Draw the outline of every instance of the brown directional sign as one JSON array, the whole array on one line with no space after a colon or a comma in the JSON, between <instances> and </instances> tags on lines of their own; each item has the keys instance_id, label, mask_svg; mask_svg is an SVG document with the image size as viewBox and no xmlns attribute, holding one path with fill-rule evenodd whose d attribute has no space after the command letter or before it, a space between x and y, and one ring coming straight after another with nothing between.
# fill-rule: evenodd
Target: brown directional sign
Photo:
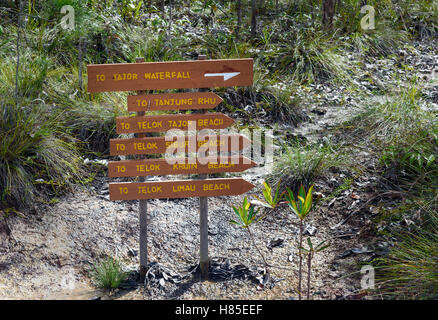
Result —
<instances>
[{"instance_id":1,"label":"brown directional sign","mask_svg":"<svg viewBox=\"0 0 438 320\"><path fill-rule=\"evenodd\" d=\"M227 116L221 113L208 113L204 114L189 114L167 115L147 116L125 117L116 117L116 129L118 134L127 133L158 132L167 131L173 129L186 130L191 128L191 130L214 129L225 129L234 123L234 120Z\"/></svg>"},{"instance_id":2,"label":"brown directional sign","mask_svg":"<svg viewBox=\"0 0 438 320\"><path fill-rule=\"evenodd\" d=\"M249 86L253 84L253 59L229 59L225 60L209 60L187 61L161 62L140 63L87 65L88 75L88 92L94 92L149 90L159 90L185 88L200 88L219 87L242 86Z\"/></svg>"},{"instance_id":3,"label":"brown directional sign","mask_svg":"<svg viewBox=\"0 0 438 320\"><path fill-rule=\"evenodd\" d=\"M128 111L133 112L165 110L184 110L207 109L213 109L223 101L223 99L214 93L210 92L190 92L188 93L169 93L163 94L141 95L128 96Z\"/></svg>"},{"instance_id":4,"label":"brown directional sign","mask_svg":"<svg viewBox=\"0 0 438 320\"><path fill-rule=\"evenodd\" d=\"M198 197L221 196L237 195L242 194L252 189L254 185L240 178L232 178L228 179L187 180L157 182L123 183L109 183L110 196L110 200L128 200L151 199L176 198Z\"/></svg>"},{"instance_id":5,"label":"brown directional sign","mask_svg":"<svg viewBox=\"0 0 438 320\"><path fill-rule=\"evenodd\" d=\"M110 139L110 155L124 155L147 154L161 154L165 153L172 154L180 152L196 152L200 151L221 152L227 152L238 151L243 149L251 144L251 141L242 135L234 135L230 134L228 135L184 136L172 137L172 140L166 141L166 137L146 138L114 139Z\"/></svg>"},{"instance_id":6,"label":"brown directional sign","mask_svg":"<svg viewBox=\"0 0 438 320\"><path fill-rule=\"evenodd\" d=\"M246 170L255 166L255 162L243 156L238 156L234 157L226 157L184 158L162 159L134 160L128 160L108 162L108 171L109 177L125 177L148 176L170 175L183 174L206 173L237 172L241 172Z\"/></svg>"}]
</instances>

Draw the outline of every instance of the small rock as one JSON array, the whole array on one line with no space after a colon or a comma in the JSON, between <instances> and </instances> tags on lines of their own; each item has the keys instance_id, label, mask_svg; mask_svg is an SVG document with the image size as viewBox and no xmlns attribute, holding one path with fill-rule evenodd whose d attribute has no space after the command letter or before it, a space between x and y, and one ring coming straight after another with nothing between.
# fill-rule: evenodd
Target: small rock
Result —
<instances>
[{"instance_id":1,"label":"small rock","mask_svg":"<svg viewBox=\"0 0 438 320\"><path fill-rule=\"evenodd\" d=\"M353 192L351 195L351 199L352 198L356 200L360 200L360 196Z\"/></svg>"},{"instance_id":2,"label":"small rock","mask_svg":"<svg viewBox=\"0 0 438 320\"><path fill-rule=\"evenodd\" d=\"M138 254L137 250L133 249L128 247L128 254L133 257L136 257Z\"/></svg>"},{"instance_id":3,"label":"small rock","mask_svg":"<svg viewBox=\"0 0 438 320\"><path fill-rule=\"evenodd\" d=\"M295 253L293 253L288 256L288 260L289 262L293 262L297 259L298 255Z\"/></svg>"},{"instance_id":4,"label":"small rock","mask_svg":"<svg viewBox=\"0 0 438 320\"><path fill-rule=\"evenodd\" d=\"M327 110L326 109L318 108L314 108L316 109L311 110L311 112L316 114L317 115L321 116L326 114L327 112Z\"/></svg>"},{"instance_id":5,"label":"small rock","mask_svg":"<svg viewBox=\"0 0 438 320\"><path fill-rule=\"evenodd\" d=\"M306 225L304 232L304 235L314 236L316 233L317 232L317 228L313 226L309 225Z\"/></svg>"},{"instance_id":6,"label":"small rock","mask_svg":"<svg viewBox=\"0 0 438 320\"><path fill-rule=\"evenodd\" d=\"M89 299L91 301L97 301L101 300L101 297L97 296L95 296Z\"/></svg>"},{"instance_id":7,"label":"small rock","mask_svg":"<svg viewBox=\"0 0 438 320\"><path fill-rule=\"evenodd\" d=\"M355 248L347 250L340 254L337 258L341 259L345 258L354 254L354 255L368 253L372 253L373 251L368 249L368 248L363 247L365 248Z\"/></svg>"},{"instance_id":8,"label":"small rock","mask_svg":"<svg viewBox=\"0 0 438 320\"><path fill-rule=\"evenodd\" d=\"M281 246L283 244L284 240L284 239L279 238L277 239L271 240L268 245L267 247L270 249L274 248L275 247Z\"/></svg>"}]
</instances>

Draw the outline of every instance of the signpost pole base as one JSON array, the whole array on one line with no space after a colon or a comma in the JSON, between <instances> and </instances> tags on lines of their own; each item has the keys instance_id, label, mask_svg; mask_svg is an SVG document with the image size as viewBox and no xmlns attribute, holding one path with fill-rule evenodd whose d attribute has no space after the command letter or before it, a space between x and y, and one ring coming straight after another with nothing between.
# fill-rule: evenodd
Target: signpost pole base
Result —
<instances>
[{"instance_id":1,"label":"signpost pole base","mask_svg":"<svg viewBox=\"0 0 438 320\"><path fill-rule=\"evenodd\" d=\"M139 271L141 283L144 283L147 271L148 259L147 236L147 200L139 200L139 216L140 232L139 236L140 244L140 267ZM144 63L144 58L136 58L136 63ZM137 112L137 116L144 116L146 112ZM140 183L145 181L145 177L140 177L139 179ZM137 137L145 137L145 134L141 133L142 134L137 134ZM143 91L137 91L138 96L139 95L143 94Z\"/></svg>"},{"instance_id":2,"label":"signpost pole base","mask_svg":"<svg viewBox=\"0 0 438 320\"><path fill-rule=\"evenodd\" d=\"M140 276L140 280L143 284L146 276L148 260L147 235L147 200L139 200L139 209L140 231L140 271L139 269ZM143 180L145 179L140 179Z\"/></svg>"},{"instance_id":3,"label":"signpost pole base","mask_svg":"<svg viewBox=\"0 0 438 320\"><path fill-rule=\"evenodd\" d=\"M200 213L200 262L201 280L208 280L208 276L210 263L209 259L208 250L208 197L199 197ZM198 60L206 60L206 55L198 55ZM207 174L203 174L198 178L203 179L207 179L208 175ZM200 92L206 91L206 89L199 89ZM205 113L205 110L201 110L201 113Z\"/></svg>"},{"instance_id":4,"label":"signpost pole base","mask_svg":"<svg viewBox=\"0 0 438 320\"><path fill-rule=\"evenodd\" d=\"M208 280L209 265L208 244L208 197L199 197L200 211L200 260L201 280ZM206 179L206 175L202 175L202 179Z\"/></svg>"}]
</instances>

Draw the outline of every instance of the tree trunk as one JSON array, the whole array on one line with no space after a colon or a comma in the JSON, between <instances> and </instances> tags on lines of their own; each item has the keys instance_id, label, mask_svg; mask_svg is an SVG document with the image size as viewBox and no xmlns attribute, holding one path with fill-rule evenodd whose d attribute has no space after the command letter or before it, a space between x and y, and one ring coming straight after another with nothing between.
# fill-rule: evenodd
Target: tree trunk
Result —
<instances>
[{"instance_id":1,"label":"tree trunk","mask_svg":"<svg viewBox=\"0 0 438 320\"><path fill-rule=\"evenodd\" d=\"M241 9L241 0L237 0L237 24L235 32L237 40L240 36L240 31L242 18Z\"/></svg>"},{"instance_id":2,"label":"tree trunk","mask_svg":"<svg viewBox=\"0 0 438 320\"><path fill-rule=\"evenodd\" d=\"M252 0L251 3L252 16L251 19L251 36L254 37L255 37L256 33L257 21L257 2L256 0Z\"/></svg>"},{"instance_id":3,"label":"tree trunk","mask_svg":"<svg viewBox=\"0 0 438 320\"><path fill-rule=\"evenodd\" d=\"M335 14L335 0L323 0L323 16L322 23L325 28L329 28L332 27L334 14Z\"/></svg>"},{"instance_id":4,"label":"tree trunk","mask_svg":"<svg viewBox=\"0 0 438 320\"><path fill-rule=\"evenodd\" d=\"M167 39L169 42L170 45L171 41L171 34L172 18L172 1L170 0L169 3L169 16L168 31L168 35Z\"/></svg>"},{"instance_id":5,"label":"tree trunk","mask_svg":"<svg viewBox=\"0 0 438 320\"><path fill-rule=\"evenodd\" d=\"M263 15L266 11L265 6L265 0L259 0L258 9L259 9L259 13L263 13Z\"/></svg>"},{"instance_id":6,"label":"tree trunk","mask_svg":"<svg viewBox=\"0 0 438 320\"><path fill-rule=\"evenodd\" d=\"M81 37L79 38L78 53L78 59L79 67L78 74L79 88L82 94L83 87L82 76L82 66L83 50L82 52L83 44L83 38Z\"/></svg>"}]
</instances>

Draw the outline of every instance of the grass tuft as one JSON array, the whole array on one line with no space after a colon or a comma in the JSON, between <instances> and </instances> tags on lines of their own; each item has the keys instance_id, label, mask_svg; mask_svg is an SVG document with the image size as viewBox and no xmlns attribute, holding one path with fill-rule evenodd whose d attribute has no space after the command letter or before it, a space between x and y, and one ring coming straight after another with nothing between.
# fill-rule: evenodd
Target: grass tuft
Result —
<instances>
[{"instance_id":1,"label":"grass tuft","mask_svg":"<svg viewBox=\"0 0 438 320\"><path fill-rule=\"evenodd\" d=\"M272 177L275 181L281 179L282 183L294 189L301 185L310 185L314 183L317 178L322 176L331 168L344 166L348 161L346 157L340 149L330 144L315 144L304 146L297 144L285 147L283 155L277 160L274 166Z\"/></svg>"},{"instance_id":2,"label":"grass tuft","mask_svg":"<svg viewBox=\"0 0 438 320\"><path fill-rule=\"evenodd\" d=\"M94 266L94 270L92 272L92 276L95 284L98 288L111 289L115 289L119 287L123 281L127 279L128 275L123 269L122 263L118 260L109 256L108 258L102 260Z\"/></svg>"},{"instance_id":3,"label":"grass tuft","mask_svg":"<svg viewBox=\"0 0 438 320\"><path fill-rule=\"evenodd\" d=\"M23 108L10 105L0 105L0 201L1 205L10 204L21 206L29 206L35 199L36 184L43 182L52 185L53 191L60 190L56 186L68 187L73 179L80 174L79 157L75 145L69 136L57 130L58 126L56 118L47 118L41 107Z\"/></svg>"},{"instance_id":4,"label":"grass tuft","mask_svg":"<svg viewBox=\"0 0 438 320\"><path fill-rule=\"evenodd\" d=\"M381 297L392 299L438 299L438 261L436 258L438 255L438 215L435 209L428 212L429 217L427 225L420 226L410 233L406 232L398 235L398 242L387 257L373 261L376 265L376 285L377 289L375 293Z\"/></svg>"}]
</instances>

